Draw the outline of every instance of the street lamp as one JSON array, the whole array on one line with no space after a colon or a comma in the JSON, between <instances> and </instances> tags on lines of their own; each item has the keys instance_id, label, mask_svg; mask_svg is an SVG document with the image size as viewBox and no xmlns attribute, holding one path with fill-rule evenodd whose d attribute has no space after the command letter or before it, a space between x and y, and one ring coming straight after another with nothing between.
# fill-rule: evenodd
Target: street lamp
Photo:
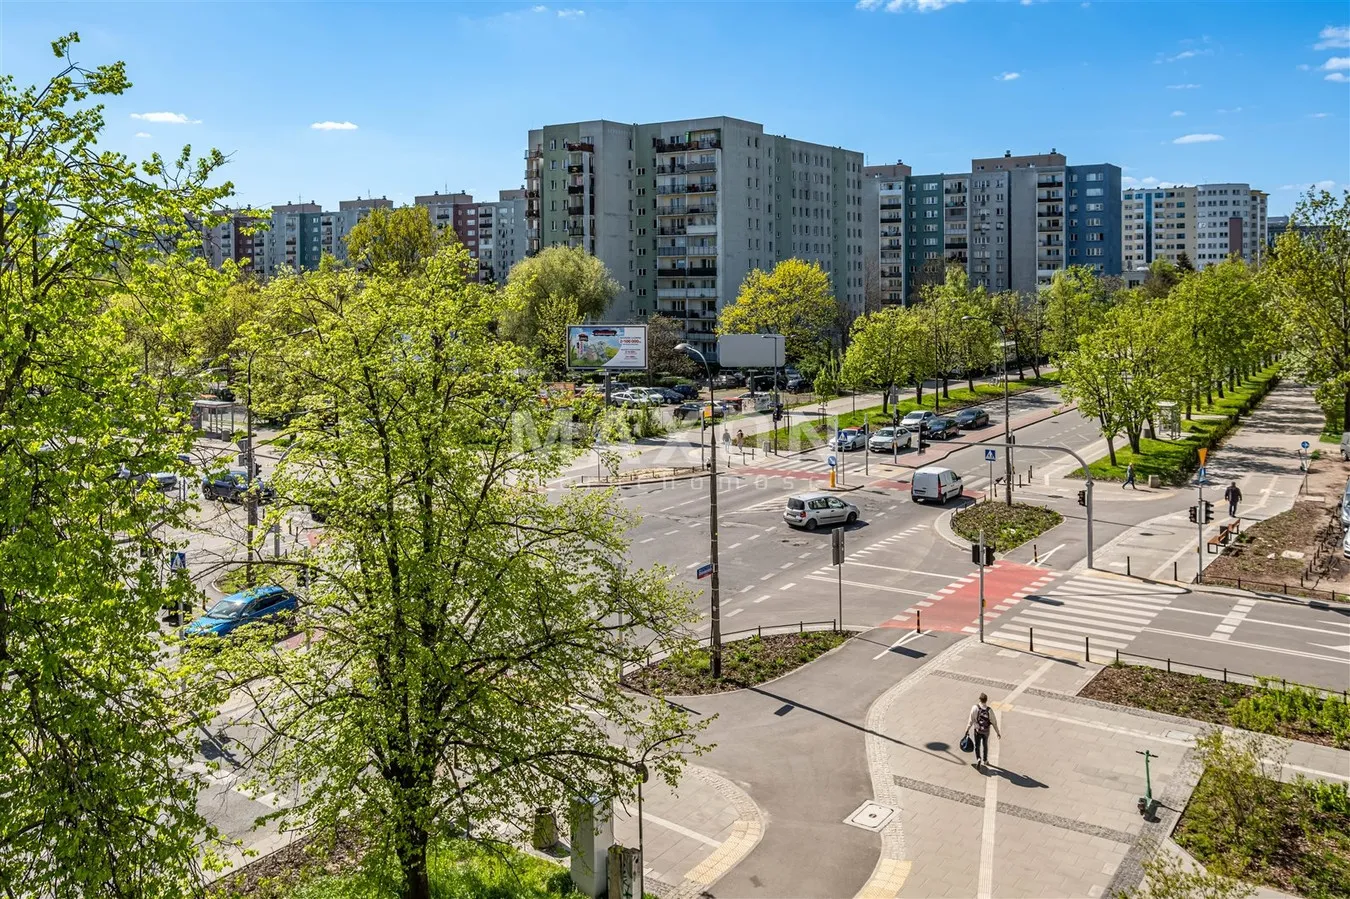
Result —
<instances>
[{"instance_id":1,"label":"street lamp","mask_svg":"<svg viewBox=\"0 0 1350 899\"><path fill-rule=\"evenodd\" d=\"M656 742L646 749L637 763L621 762L632 770L638 776L637 793L638 843L638 866L639 888L634 892L639 896L645 896L645 860L643 804L643 784L648 781L650 772L647 766L647 759L651 752L659 746L680 739L692 739L694 735L690 733L680 733Z\"/></svg>"},{"instance_id":2,"label":"street lamp","mask_svg":"<svg viewBox=\"0 0 1350 899\"><path fill-rule=\"evenodd\" d=\"M773 451L776 456L778 452L778 411L780 404L778 365L778 351L779 341L783 341L785 346L785 336L776 334L760 334L760 338L774 341L774 356L772 396L774 408L773 413Z\"/></svg>"},{"instance_id":3,"label":"street lamp","mask_svg":"<svg viewBox=\"0 0 1350 899\"><path fill-rule=\"evenodd\" d=\"M720 620L720 575L718 561L718 495L717 450L715 427L716 418L713 380L710 368L704 354L687 343L681 341L674 349L696 358L705 368L709 389L708 415L710 424L712 443L710 478L710 563L712 567L711 578L711 674L714 679L720 679L722 662Z\"/></svg>"},{"instance_id":4,"label":"street lamp","mask_svg":"<svg viewBox=\"0 0 1350 899\"><path fill-rule=\"evenodd\" d=\"M1003 388L1005 413L1004 420L1006 502L1010 507L1013 503L1012 492L1013 469L1012 454L1012 440L1010 426L1008 368L1007 359L1007 333L1005 327L992 319L979 316L964 315L961 321L980 321L990 324L999 331L1002 339L1003 359Z\"/></svg>"}]
</instances>

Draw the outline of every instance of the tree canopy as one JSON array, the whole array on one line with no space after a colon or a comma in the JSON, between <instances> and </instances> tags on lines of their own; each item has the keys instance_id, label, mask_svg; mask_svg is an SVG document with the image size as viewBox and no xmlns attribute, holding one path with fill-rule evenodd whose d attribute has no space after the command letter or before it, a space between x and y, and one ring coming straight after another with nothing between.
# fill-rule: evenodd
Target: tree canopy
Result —
<instances>
[{"instance_id":1,"label":"tree canopy","mask_svg":"<svg viewBox=\"0 0 1350 899\"><path fill-rule=\"evenodd\" d=\"M511 269L502 299L503 305L500 318L500 333L520 345L535 349L542 361L557 373L566 369L566 326L602 320L621 288L601 260L579 247L552 246L518 262Z\"/></svg>"},{"instance_id":2,"label":"tree canopy","mask_svg":"<svg viewBox=\"0 0 1350 899\"><path fill-rule=\"evenodd\" d=\"M725 334L770 333L784 335L785 353L794 360L821 356L829 346L840 318L840 308L831 291L829 278L818 263L792 258L778 263L770 273L755 268L745 279L734 303L726 305L720 312L718 331Z\"/></svg>"},{"instance_id":3,"label":"tree canopy","mask_svg":"<svg viewBox=\"0 0 1350 899\"><path fill-rule=\"evenodd\" d=\"M360 268L382 270L389 268L401 275L408 275L420 270L445 244L459 242L455 232L449 228L438 228L432 223L428 208L414 205L395 208L374 208L360 220L346 237L348 260Z\"/></svg>"}]
</instances>

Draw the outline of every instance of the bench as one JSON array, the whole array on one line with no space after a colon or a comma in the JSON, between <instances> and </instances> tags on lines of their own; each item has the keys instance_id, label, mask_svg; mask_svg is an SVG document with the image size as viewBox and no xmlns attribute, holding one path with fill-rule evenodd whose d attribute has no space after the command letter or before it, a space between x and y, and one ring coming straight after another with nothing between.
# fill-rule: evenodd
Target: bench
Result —
<instances>
[{"instance_id":1,"label":"bench","mask_svg":"<svg viewBox=\"0 0 1350 899\"><path fill-rule=\"evenodd\" d=\"M1213 554L1220 551L1224 547L1231 543L1234 537L1240 534L1240 519L1235 519L1232 523L1221 525L1217 534L1207 541L1208 553Z\"/></svg>"}]
</instances>

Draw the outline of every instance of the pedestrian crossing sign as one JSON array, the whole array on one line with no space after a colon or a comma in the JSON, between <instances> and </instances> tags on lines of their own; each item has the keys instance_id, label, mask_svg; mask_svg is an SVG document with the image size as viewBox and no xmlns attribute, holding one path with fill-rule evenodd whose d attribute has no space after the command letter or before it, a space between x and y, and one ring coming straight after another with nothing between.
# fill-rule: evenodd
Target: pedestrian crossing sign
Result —
<instances>
[{"instance_id":1,"label":"pedestrian crossing sign","mask_svg":"<svg viewBox=\"0 0 1350 899\"><path fill-rule=\"evenodd\" d=\"M984 452L984 456L985 460L991 462L996 461L996 457L997 453L995 449L987 448Z\"/></svg>"}]
</instances>

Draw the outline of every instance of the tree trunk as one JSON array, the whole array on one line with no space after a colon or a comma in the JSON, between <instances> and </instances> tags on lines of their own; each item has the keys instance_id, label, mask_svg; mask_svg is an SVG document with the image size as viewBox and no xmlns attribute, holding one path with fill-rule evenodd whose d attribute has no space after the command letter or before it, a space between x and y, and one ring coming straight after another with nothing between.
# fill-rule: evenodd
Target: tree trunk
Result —
<instances>
[{"instance_id":1,"label":"tree trunk","mask_svg":"<svg viewBox=\"0 0 1350 899\"><path fill-rule=\"evenodd\" d=\"M427 862L428 835L424 829L415 825L408 827L402 837L407 842L401 842L396 849L403 877L400 899L431 899Z\"/></svg>"},{"instance_id":2,"label":"tree trunk","mask_svg":"<svg viewBox=\"0 0 1350 899\"><path fill-rule=\"evenodd\" d=\"M1214 402L1213 386L1212 383L1207 381L1206 392L1206 402L1207 406L1212 406Z\"/></svg>"},{"instance_id":3,"label":"tree trunk","mask_svg":"<svg viewBox=\"0 0 1350 899\"><path fill-rule=\"evenodd\" d=\"M949 388L949 379L945 374L942 379L942 395L943 399L950 399Z\"/></svg>"},{"instance_id":4,"label":"tree trunk","mask_svg":"<svg viewBox=\"0 0 1350 899\"><path fill-rule=\"evenodd\" d=\"M921 378L916 380L916 402L922 407L923 395L923 390L924 380Z\"/></svg>"},{"instance_id":5,"label":"tree trunk","mask_svg":"<svg viewBox=\"0 0 1350 899\"><path fill-rule=\"evenodd\" d=\"M1114 467L1117 465L1117 461L1116 450L1114 444L1115 434L1105 436L1108 446L1108 454L1111 466Z\"/></svg>"},{"instance_id":6,"label":"tree trunk","mask_svg":"<svg viewBox=\"0 0 1350 899\"><path fill-rule=\"evenodd\" d=\"M1131 451L1137 455L1141 454L1140 439L1140 432L1137 428L1127 429L1127 438Z\"/></svg>"},{"instance_id":7,"label":"tree trunk","mask_svg":"<svg viewBox=\"0 0 1350 899\"><path fill-rule=\"evenodd\" d=\"M973 395L975 391L974 379L973 376L973 371L969 370L967 372L968 389Z\"/></svg>"},{"instance_id":8,"label":"tree trunk","mask_svg":"<svg viewBox=\"0 0 1350 899\"><path fill-rule=\"evenodd\" d=\"M1345 429L1348 422L1350 422L1350 384L1345 389L1343 400L1342 420L1341 422L1343 431Z\"/></svg>"},{"instance_id":9,"label":"tree trunk","mask_svg":"<svg viewBox=\"0 0 1350 899\"><path fill-rule=\"evenodd\" d=\"M1223 399L1225 395L1225 385L1222 376L1217 379L1217 385L1218 395L1220 399Z\"/></svg>"}]
</instances>

